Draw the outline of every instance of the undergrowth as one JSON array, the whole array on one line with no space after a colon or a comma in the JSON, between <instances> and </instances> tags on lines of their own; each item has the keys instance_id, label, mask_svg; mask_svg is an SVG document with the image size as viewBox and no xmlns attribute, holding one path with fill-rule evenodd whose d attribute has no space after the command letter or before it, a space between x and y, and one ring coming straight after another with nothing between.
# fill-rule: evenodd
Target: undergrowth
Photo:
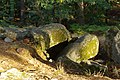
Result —
<instances>
[{"instance_id":1,"label":"undergrowth","mask_svg":"<svg viewBox=\"0 0 120 80\"><path fill-rule=\"evenodd\" d=\"M115 26L111 26L103 25L81 25L77 24L73 24L70 26L70 30L72 30L74 32L79 33L77 34L87 33L85 32L90 33L97 33L98 35L101 34L106 34L104 33L112 27L116 27Z\"/></svg>"}]
</instances>

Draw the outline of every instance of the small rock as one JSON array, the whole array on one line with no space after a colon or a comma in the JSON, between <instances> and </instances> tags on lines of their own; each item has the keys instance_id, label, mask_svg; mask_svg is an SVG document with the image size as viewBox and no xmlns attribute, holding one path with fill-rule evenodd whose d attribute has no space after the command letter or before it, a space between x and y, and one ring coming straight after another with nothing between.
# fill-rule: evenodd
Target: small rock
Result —
<instances>
[{"instance_id":1,"label":"small rock","mask_svg":"<svg viewBox=\"0 0 120 80\"><path fill-rule=\"evenodd\" d=\"M30 39L26 38L24 40L23 38L23 43L27 43L26 44L30 43Z\"/></svg>"},{"instance_id":2,"label":"small rock","mask_svg":"<svg viewBox=\"0 0 120 80\"><path fill-rule=\"evenodd\" d=\"M3 40L6 42L12 42L13 40L8 37L7 37Z\"/></svg>"},{"instance_id":3,"label":"small rock","mask_svg":"<svg viewBox=\"0 0 120 80\"><path fill-rule=\"evenodd\" d=\"M34 80L36 79L32 79L29 74L25 73L26 72L21 72L15 68L12 68L6 71L7 72L2 72L0 76L0 80Z\"/></svg>"}]
</instances>

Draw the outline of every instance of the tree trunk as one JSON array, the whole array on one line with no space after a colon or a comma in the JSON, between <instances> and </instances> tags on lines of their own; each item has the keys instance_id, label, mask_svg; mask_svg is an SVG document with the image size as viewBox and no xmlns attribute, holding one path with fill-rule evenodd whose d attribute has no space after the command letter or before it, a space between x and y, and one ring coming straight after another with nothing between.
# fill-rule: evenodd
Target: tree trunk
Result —
<instances>
[{"instance_id":1,"label":"tree trunk","mask_svg":"<svg viewBox=\"0 0 120 80\"><path fill-rule=\"evenodd\" d=\"M14 19L14 7L15 1L14 0L10 0L10 15L9 19L12 20Z\"/></svg>"},{"instance_id":2,"label":"tree trunk","mask_svg":"<svg viewBox=\"0 0 120 80\"><path fill-rule=\"evenodd\" d=\"M20 20L22 25L24 22L24 11L25 9L24 4L24 0L20 0Z\"/></svg>"},{"instance_id":3,"label":"tree trunk","mask_svg":"<svg viewBox=\"0 0 120 80\"><path fill-rule=\"evenodd\" d=\"M55 21L55 13L56 5L56 1L54 0L52 12L53 21Z\"/></svg>"},{"instance_id":4,"label":"tree trunk","mask_svg":"<svg viewBox=\"0 0 120 80\"><path fill-rule=\"evenodd\" d=\"M76 7L76 18L78 23L82 25L85 23L84 18L84 1L82 0L82 2L76 3L75 7L76 5L75 9Z\"/></svg>"}]
</instances>

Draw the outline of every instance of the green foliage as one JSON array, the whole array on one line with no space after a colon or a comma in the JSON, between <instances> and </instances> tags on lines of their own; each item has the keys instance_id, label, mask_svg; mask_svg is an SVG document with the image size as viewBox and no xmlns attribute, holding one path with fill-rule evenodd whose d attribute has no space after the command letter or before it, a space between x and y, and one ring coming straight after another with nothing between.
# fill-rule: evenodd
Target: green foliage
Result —
<instances>
[{"instance_id":1,"label":"green foliage","mask_svg":"<svg viewBox=\"0 0 120 80\"><path fill-rule=\"evenodd\" d=\"M2 20L0 20L0 26L5 27L5 26L9 26L9 25L6 21Z\"/></svg>"},{"instance_id":2,"label":"green foliage","mask_svg":"<svg viewBox=\"0 0 120 80\"><path fill-rule=\"evenodd\" d=\"M18 27L18 26L9 22L4 20L0 20L0 27Z\"/></svg>"},{"instance_id":3,"label":"green foliage","mask_svg":"<svg viewBox=\"0 0 120 80\"><path fill-rule=\"evenodd\" d=\"M70 19L74 19L78 21L78 23L80 23L80 19L81 17L85 18L83 19L85 23L94 25L95 24L105 24L106 14L106 10L111 9L113 4L117 4L120 3L120 1L118 0L19 0L0 0L0 19L12 21L16 19L14 18L20 18L21 20L21 15L24 15L22 21L28 25L32 25L39 26L39 25L53 22L61 22L61 20L65 18L69 20ZM23 8L25 9L22 14L20 11L22 11L21 8L21 7L25 7ZM83 8L83 10L80 10L80 8ZM79 5L82 3L83 3L83 5ZM22 4L19 3L24 3L24 5ZM15 16L18 15L17 17ZM81 15L82 13L82 17ZM19 21L21 21L20 19ZM78 13L80 14L77 14Z\"/></svg>"},{"instance_id":4,"label":"green foliage","mask_svg":"<svg viewBox=\"0 0 120 80\"><path fill-rule=\"evenodd\" d=\"M86 25L82 26L78 24L72 24L70 30L71 30L78 33L79 32L86 32L90 33L99 32L104 33L109 29L111 28L108 26L102 25L104 26L92 25Z\"/></svg>"},{"instance_id":5,"label":"green foliage","mask_svg":"<svg viewBox=\"0 0 120 80\"><path fill-rule=\"evenodd\" d=\"M70 25L70 30L72 30L74 32L79 33L77 32L82 32L85 31L81 28L83 28L83 26L79 26L81 25L75 23L75 24Z\"/></svg>"},{"instance_id":6,"label":"green foliage","mask_svg":"<svg viewBox=\"0 0 120 80\"><path fill-rule=\"evenodd\" d=\"M101 20L106 18L106 10L110 9L111 7L111 5L105 0L94 0L94 2L87 1L90 3L85 9L86 13L85 14L86 18L86 22L90 24L99 24L100 25L105 23L104 20Z\"/></svg>"},{"instance_id":7,"label":"green foliage","mask_svg":"<svg viewBox=\"0 0 120 80\"><path fill-rule=\"evenodd\" d=\"M86 31L91 32L99 31L104 32L108 30L110 28L107 26L101 26L93 25L89 25L91 26L86 26L85 30L86 28Z\"/></svg>"},{"instance_id":8,"label":"green foliage","mask_svg":"<svg viewBox=\"0 0 120 80\"><path fill-rule=\"evenodd\" d=\"M10 0L10 17L12 17L13 19L14 15L14 10L15 12L14 8L15 4L15 0Z\"/></svg>"}]
</instances>

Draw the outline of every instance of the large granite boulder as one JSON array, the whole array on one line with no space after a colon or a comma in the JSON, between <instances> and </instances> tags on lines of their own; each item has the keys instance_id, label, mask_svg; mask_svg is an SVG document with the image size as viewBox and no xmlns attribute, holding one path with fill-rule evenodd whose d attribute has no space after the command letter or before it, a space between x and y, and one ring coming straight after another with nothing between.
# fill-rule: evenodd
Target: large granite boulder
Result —
<instances>
[{"instance_id":1,"label":"large granite boulder","mask_svg":"<svg viewBox=\"0 0 120 80\"><path fill-rule=\"evenodd\" d=\"M97 37L97 36L89 34L86 34L78 38L75 42L68 44L68 46L62 51L60 55L61 55L57 60L57 64L58 66L62 66L66 72L74 74L83 74L87 75L86 72L87 74L87 70L91 72L92 73L94 73L95 70L97 72L101 71L101 72L107 69L106 68L106 67L97 63L97 62L90 60L91 61L87 60L94 57L98 54L99 45L99 41Z\"/></svg>"},{"instance_id":2,"label":"large granite boulder","mask_svg":"<svg viewBox=\"0 0 120 80\"><path fill-rule=\"evenodd\" d=\"M50 41L49 36L47 33L42 31L41 29L37 28L33 28L31 31L32 35L34 39L34 41L33 41L35 44L36 45L40 47L41 47L42 52L43 51L49 48Z\"/></svg>"},{"instance_id":3,"label":"large granite boulder","mask_svg":"<svg viewBox=\"0 0 120 80\"><path fill-rule=\"evenodd\" d=\"M99 46L99 42L98 38L94 35L88 34L86 34L76 40L75 42L68 45L63 51L63 52L60 53L65 55L62 56L65 56L70 59L70 60L74 62L79 63L82 61L87 61L87 60L96 56L98 52Z\"/></svg>"},{"instance_id":4,"label":"large granite boulder","mask_svg":"<svg viewBox=\"0 0 120 80\"><path fill-rule=\"evenodd\" d=\"M45 60L47 60L48 57L49 59L49 54L45 51L48 49L56 45L65 41L69 41L71 39L69 31L65 28L66 27L61 24L55 23L51 23L53 24L50 24L38 27L39 28L33 28L31 31L31 33L34 39L34 44L35 42L34 47L36 50L39 56Z\"/></svg>"},{"instance_id":5,"label":"large granite boulder","mask_svg":"<svg viewBox=\"0 0 120 80\"><path fill-rule=\"evenodd\" d=\"M29 44L35 48L39 56L45 60L48 58L49 58L49 54L46 52L46 48L47 49L56 45L65 41L69 41L71 38L69 31L66 28L66 27L61 24L55 23L51 23L53 24L48 24L43 26L37 27L21 28L16 28L12 27L14 28L4 27L5 28L1 27L0 28L0 33L1 33L0 37L2 40L3 38L5 42L23 41L24 42L28 44Z\"/></svg>"},{"instance_id":6,"label":"large granite boulder","mask_svg":"<svg viewBox=\"0 0 120 80\"><path fill-rule=\"evenodd\" d=\"M50 42L49 47L55 46L56 45L60 43L68 40L68 42L71 38L69 31L68 31L64 25L56 23L51 23L53 24L49 24L42 27L41 30L49 35Z\"/></svg>"},{"instance_id":7,"label":"large granite boulder","mask_svg":"<svg viewBox=\"0 0 120 80\"><path fill-rule=\"evenodd\" d=\"M109 57L110 58L115 62L120 64L120 30L117 28L112 28L109 30L108 31L106 34L105 47L106 50Z\"/></svg>"}]
</instances>

